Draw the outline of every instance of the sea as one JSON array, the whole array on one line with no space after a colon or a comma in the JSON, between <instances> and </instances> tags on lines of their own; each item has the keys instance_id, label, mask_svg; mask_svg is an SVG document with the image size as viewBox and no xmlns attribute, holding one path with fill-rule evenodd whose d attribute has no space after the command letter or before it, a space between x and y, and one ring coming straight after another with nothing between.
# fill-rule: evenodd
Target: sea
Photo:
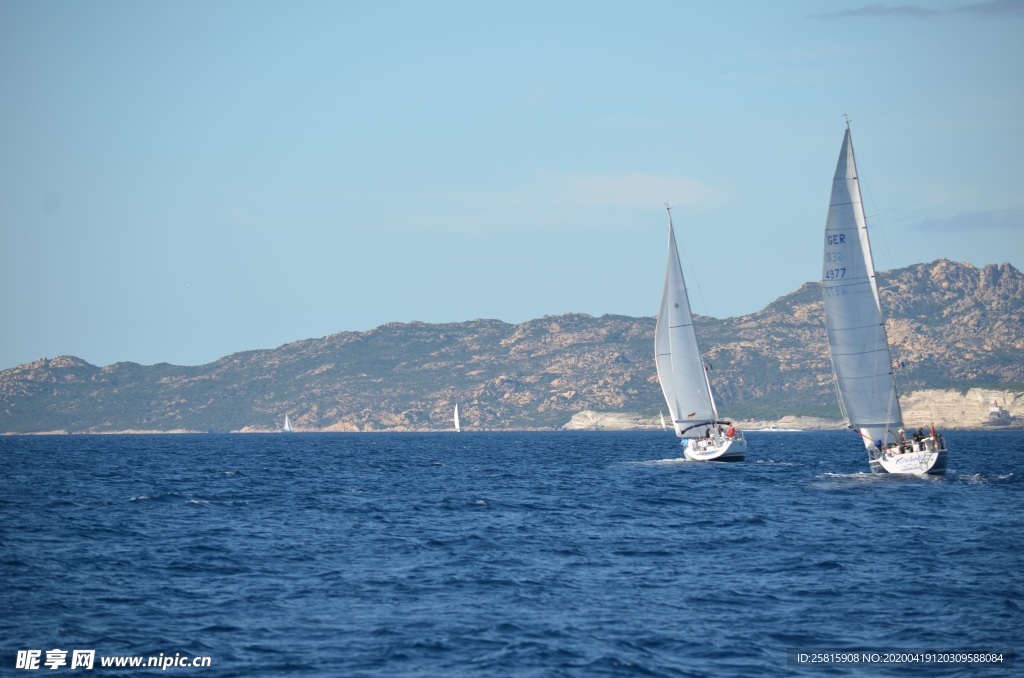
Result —
<instances>
[{"instance_id":1,"label":"sea","mask_svg":"<svg viewBox=\"0 0 1024 678\"><path fill-rule=\"evenodd\" d=\"M1024 641L1024 431L948 431L949 471L942 478L871 475L862 445L851 432L748 432L748 458L738 463L684 462L672 432L465 432L401 433L0 436L0 675L323 676L409 678L504 676L1022 675Z\"/></svg>"}]
</instances>

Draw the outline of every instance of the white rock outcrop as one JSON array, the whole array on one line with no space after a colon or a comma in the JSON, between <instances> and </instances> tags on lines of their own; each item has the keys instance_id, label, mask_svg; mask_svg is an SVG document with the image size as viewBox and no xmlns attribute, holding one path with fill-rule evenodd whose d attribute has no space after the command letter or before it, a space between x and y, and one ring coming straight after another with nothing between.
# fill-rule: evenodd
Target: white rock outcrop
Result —
<instances>
[{"instance_id":1,"label":"white rock outcrop","mask_svg":"<svg viewBox=\"0 0 1024 678\"><path fill-rule=\"evenodd\" d=\"M1024 392L994 389L974 388L963 394L954 390L925 390L908 393L900 397L905 426L926 428L931 424L944 429L985 429L990 409L995 402L1010 413L1012 427L1024 427ZM568 430L655 430L661 428L660 416L635 413L587 411L577 412L562 428ZM843 421L788 415L776 420L733 420L743 430L767 429L774 427L781 429L826 430L844 428Z\"/></svg>"}]
</instances>

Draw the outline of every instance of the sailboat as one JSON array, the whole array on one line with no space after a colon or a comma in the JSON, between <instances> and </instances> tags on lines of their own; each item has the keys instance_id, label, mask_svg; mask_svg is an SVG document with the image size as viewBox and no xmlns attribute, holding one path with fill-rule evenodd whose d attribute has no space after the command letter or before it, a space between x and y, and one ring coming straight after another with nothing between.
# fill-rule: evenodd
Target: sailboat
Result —
<instances>
[{"instance_id":1,"label":"sailboat","mask_svg":"<svg viewBox=\"0 0 1024 678\"><path fill-rule=\"evenodd\" d=\"M457 432L461 432L459 413L458 405L456 402L454 410L454 418L453 416L455 431Z\"/></svg>"},{"instance_id":2,"label":"sailboat","mask_svg":"<svg viewBox=\"0 0 1024 678\"><path fill-rule=\"evenodd\" d=\"M287 414L286 414L282 430L282 432L294 432L289 418Z\"/></svg>"},{"instance_id":3,"label":"sailboat","mask_svg":"<svg viewBox=\"0 0 1024 678\"><path fill-rule=\"evenodd\" d=\"M670 207L666 206L668 217L668 260L663 294L655 332L655 357L658 376L676 435L683 439L683 451L686 459L694 461L739 461L744 459L747 445L744 436L727 421L720 420L711 390L708 373L700 352L676 242ZM728 426L728 432L721 427Z\"/></svg>"},{"instance_id":4,"label":"sailboat","mask_svg":"<svg viewBox=\"0 0 1024 678\"><path fill-rule=\"evenodd\" d=\"M848 119L834 178L825 234L822 287L827 333L840 408L849 428L860 435L866 448L872 472L919 475L945 473L948 453L943 440L931 425L929 435L920 428L918 434L908 439L904 431L892 360L888 343L862 201Z\"/></svg>"}]
</instances>

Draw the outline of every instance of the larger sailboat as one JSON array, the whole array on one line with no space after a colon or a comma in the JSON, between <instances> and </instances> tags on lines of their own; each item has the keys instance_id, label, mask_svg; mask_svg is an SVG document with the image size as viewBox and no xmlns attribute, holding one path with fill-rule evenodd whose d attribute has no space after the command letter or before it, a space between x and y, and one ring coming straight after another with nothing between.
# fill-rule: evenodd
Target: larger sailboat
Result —
<instances>
[{"instance_id":1,"label":"larger sailboat","mask_svg":"<svg viewBox=\"0 0 1024 678\"><path fill-rule=\"evenodd\" d=\"M664 288L655 333L655 353L657 372L676 435L683 439L683 451L686 458L693 461L739 461L745 459L746 441L742 434L727 421L720 420L711 390L708 373L700 352L672 223L671 208L667 207L669 244L668 259Z\"/></svg>"},{"instance_id":2,"label":"larger sailboat","mask_svg":"<svg viewBox=\"0 0 1024 678\"><path fill-rule=\"evenodd\" d=\"M879 295L848 121L834 177L825 235L822 287L827 333L840 408L849 428L860 434L866 448L872 472L924 475L945 473L947 453L942 437L931 427L928 435L921 428L916 436L906 437Z\"/></svg>"}]
</instances>

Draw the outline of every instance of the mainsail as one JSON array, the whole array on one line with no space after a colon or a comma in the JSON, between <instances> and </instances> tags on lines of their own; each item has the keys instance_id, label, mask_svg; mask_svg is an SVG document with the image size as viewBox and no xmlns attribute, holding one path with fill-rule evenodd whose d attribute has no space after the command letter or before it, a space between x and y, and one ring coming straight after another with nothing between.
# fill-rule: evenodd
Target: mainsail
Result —
<instances>
[{"instance_id":1,"label":"mainsail","mask_svg":"<svg viewBox=\"0 0 1024 678\"><path fill-rule=\"evenodd\" d=\"M657 373L676 433L681 436L683 430L696 423L713 421L717 418L708 380L700 352L680 261L670 211L668 211L669 253L663 294L655 332L655 349Z\"/></svg>"},{"instance_id":2,"label":"mainsail","mask_svg":"<svg viewBox=\"0 0 1024 678\"><path fill-rule=\"evenodd\" d=\"M454 423L454 427L457 432L461 430L460 426L460 422L458 405L456 402L454 409L454 415L453 419Z\"/></svg>"},{"instance_id":3,"label":"mainsail","mask_svg":"<svg viewBox=\"0 0 1024 678\"><path fill-rule=\"evenodd\" d=\"M894 381L892 364L880 302L848 122L834 178L828 215L826 222L822 286L828 338L841 409L850 426L860 430L866 447L872 448L875 440L890 442L902 425L902 417Z\"/></svg>"}]
</instances>

